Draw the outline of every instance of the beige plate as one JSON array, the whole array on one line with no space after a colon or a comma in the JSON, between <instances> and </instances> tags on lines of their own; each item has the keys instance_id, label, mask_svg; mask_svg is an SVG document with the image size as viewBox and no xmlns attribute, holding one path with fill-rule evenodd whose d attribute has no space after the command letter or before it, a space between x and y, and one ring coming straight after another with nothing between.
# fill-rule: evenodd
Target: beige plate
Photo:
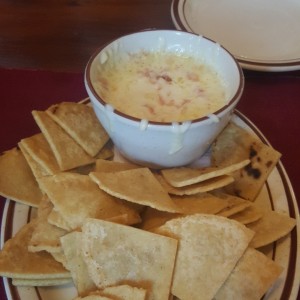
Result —
<instances>
[{"instance_id":1,"label":"beige plate","mask_svg":"<svg viewBox=\"0 0 300 300\"><path fill-rule=\"evenodd\" d=\"M258 0L245 1L235 0L228 0L224 1L216 0L173 0L171 7L171 16L174 24L177 29L191 32L208 37L218 42L232 53L240 63L243 68L252 70L265 71L288 71L300 69L300 10L299 1L289 0L266 0L262 1Z\"/></svg>"},{"instance_id":2,"label":"beige plate","mask_svg":"<svg viewBox=\"0 0 300 300\"><path fill-rule=\"evenodd\" d=\"M296 269L300 264L300 224L299 211L291 184L283 166L281 162L275 167L257 200L266 207L270 207L277 211L282 211L297 219L297 226L288 237L272 245L268 250L268 255L285 268L284 272L271 290L265 296L264 300L296 300L300 281L300 268ZM59 299L70 300L76 296L76 291L73 285L69 284L61 287L50 287L27 288L14 287L10 280L3 279L8 300L48 300ZM33 211L27 206L21 204L17 204L13 201L7 200L4 211L1 229L1 248L5 241L17 232L19 228L25 224L30 218ZM255 133L259 138L268 143L266 139L253 123L240 113L236 111L233 120L238 124Z\"/></svg>"}]
</instances>

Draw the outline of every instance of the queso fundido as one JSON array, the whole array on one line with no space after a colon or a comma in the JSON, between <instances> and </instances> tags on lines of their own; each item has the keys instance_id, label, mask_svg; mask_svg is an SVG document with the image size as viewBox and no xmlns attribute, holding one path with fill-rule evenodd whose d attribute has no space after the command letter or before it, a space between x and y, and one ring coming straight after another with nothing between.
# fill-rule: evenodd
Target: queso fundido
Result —
<instances>
[{"instance_id":1,"label":"queso fundido","mask_svg":"<svg viewBox=\"0 0 300 300\"><path fill-rule=\"evenodd\" d=\"M180 122L197 119L212 114L227 104L225 86L222 79L214 69L208 65L197 61L196 58L180 54L167 52L146 52L142 51L119 59L115 61L107 56L102 56L96 79L93 83L96 91L103 101L119 111L133 117L144 120L159 122Z\"/></svg>"}]
</instances>

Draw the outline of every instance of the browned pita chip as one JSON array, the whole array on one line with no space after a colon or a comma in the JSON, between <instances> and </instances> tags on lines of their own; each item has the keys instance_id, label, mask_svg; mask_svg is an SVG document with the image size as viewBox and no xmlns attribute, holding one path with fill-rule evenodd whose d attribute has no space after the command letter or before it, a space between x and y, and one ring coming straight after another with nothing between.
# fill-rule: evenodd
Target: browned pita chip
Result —
<instances>
[{"instance_id":1,"label":"browned pita chip","mask_svg":"<svg viewBox=\"0 0 300 300\"><path fill-rule=\"evenodd\" d=\"M46 110L46 113L66 131L88 154L92 156L96 156L109 139L108 135L98 120L94 112L92 107L84 104L72 102L62 102L52 106Z\"/></svg>"},{"instance_id":2,"label":"browned pita chip","mask_svg":"<svg viewBox=\"0 0 300 300\"><path fill-rule=\"evenodd\" d=\"M42 199L43 195L33 174L24 156L20 149L14 148L10 150L5 152L0 155L0 195L16 201L22 203L26 204L30 206L37 207Z\"/></svg>"},{"instance_id":3,"label":"browned pita chip","mask_svg":"<svg viewBox=\"0 0 300 300\"><path fill-rule=\"evenodd\" d=\"M94 158L87 154L79 144L72 139L59 125L50 118L46 112L40 111L33 111L32 114L37 124L41 130L44 136L48 142L61 170L67 170L94 162Z\"/></svg>"},{"instance_id":4,"label":"browned pita chip","mask_svg":"<svg viewBox=\"0 0 300 300\"><path fill-rule=\"evenodd\" d=\"M232 174L234 178L234 182L226 187L226 192L233 194L252 201L256 198L263 185L280 158L281 154L270 146L265 144L249 132L233 123L230 123L218 137L212 147L212 162L218 167L231 165L244 159L250 159L250 164L249 164L241 170L237 171Z\"/></svg>"}]
</instances>

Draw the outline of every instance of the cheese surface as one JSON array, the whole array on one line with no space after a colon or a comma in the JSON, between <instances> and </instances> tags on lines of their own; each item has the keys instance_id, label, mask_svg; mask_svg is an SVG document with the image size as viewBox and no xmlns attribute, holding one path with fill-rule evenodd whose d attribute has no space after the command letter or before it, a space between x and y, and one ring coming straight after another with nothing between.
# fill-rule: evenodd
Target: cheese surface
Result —
<instances>
[{"instance_id":1,"label":"cheese surface","mask_svg":"<svg viewBox=\"0 0 300 300\"><path fill-rule=\"evenodd\" d=\"M176 53L164 52L139 52L117 62L113 62L109 59L105 60L100 67L97 82L93 83L96 91L103 100L117 110L133 117L150 121L163 122L181 122L200 118L215 112L226 104L225 89L224 85L220 77L213 68L197 61L195 58L181 55Z\"/></svg>"}]
</instances>

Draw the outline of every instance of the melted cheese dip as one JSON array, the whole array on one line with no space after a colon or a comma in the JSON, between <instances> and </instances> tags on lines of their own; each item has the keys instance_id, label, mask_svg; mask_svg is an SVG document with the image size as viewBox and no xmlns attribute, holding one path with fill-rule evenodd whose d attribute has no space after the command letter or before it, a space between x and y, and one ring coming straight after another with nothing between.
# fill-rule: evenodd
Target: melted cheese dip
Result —
<instances>
[{"instance_id":1,"label":"melted cheese dip","mask_svg":"<svg viewBox=\"0 0 300 300\"><path fill-rule=\"evenodd\" d=\"M215 112L226 104L225 93L225 88L221 79L214 70L205 64L201 64L193 58L172 53L150 52L143 52L130 55L128 59L124 59L117 63L111 62L109 58L100 67L97 82L93 82L95 88L100 97L108 104L119 111L131 116L149 121L166 122L181 122L196 119L211 114Z\"/></svg>"}]
</instances>

